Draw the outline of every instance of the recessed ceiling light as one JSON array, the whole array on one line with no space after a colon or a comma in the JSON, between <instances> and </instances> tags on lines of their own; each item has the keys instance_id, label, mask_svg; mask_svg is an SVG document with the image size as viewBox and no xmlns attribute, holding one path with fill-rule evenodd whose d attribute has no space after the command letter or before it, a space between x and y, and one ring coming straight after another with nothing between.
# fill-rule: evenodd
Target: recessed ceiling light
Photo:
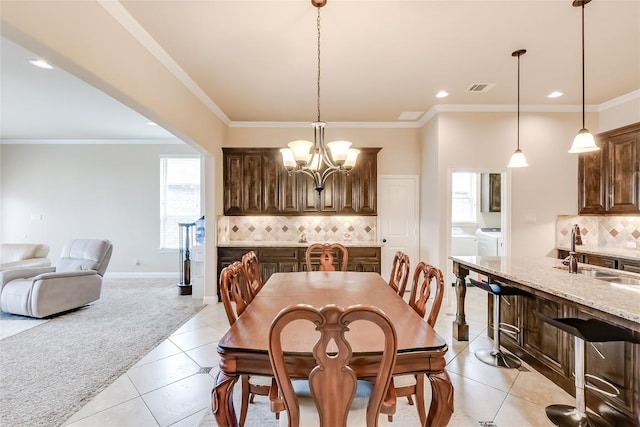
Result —
<instances>
[{"instance_id":1,"label":"recessed ceiling light","mask_svg":"<svg viewBox=\"0 0 640 427\"><path fill-rule=\"evenodd\" d=\"M152 126L159 126L154 122L147 122L147 125Z\"/></svg>"},{"instance_id":2,"label":"recessed ceiling light","mask_svg":"<svg viewBox=\"0 0 640 427\"><path fill-rule=\"evenodd\" d=\"M547 95L548 98L557 98L563 96L563 93L559 91L554 91Z\"/></svg>"},{"instance_id":3,"label":"recessed ceiling light","mask_svg":"<svg viewBox=\"0 0 640 427\"><path fill-rule=\"evenodd\" d=\"M421 111L413 111L411 112L402 112L399 116L397 120L417 120L425 113Z\"/></svg>"},{"instance_id":4,"label":"recessed ceiling light","mask_svg":"<svg viewBox=\"0 0 640 427\"><path fill-rule=\"evenodd\" d=\"M449 95L447 91L443 90L440 90L436 95L437 98L444 98L448 96Z\"/></svg>"},{"instance_id":5,"label":"recessed ceiling light","mask_svg":"<svg viewBox=\"0 0 640 427\"><path fill-rule=\"evenodd\" d=\"M54 67L47 62L47 61L39 59L38 60L34 59L30 60L29 59L29 63L40 68L47 69L53 69Z\"/></svg>"}]
</instances>

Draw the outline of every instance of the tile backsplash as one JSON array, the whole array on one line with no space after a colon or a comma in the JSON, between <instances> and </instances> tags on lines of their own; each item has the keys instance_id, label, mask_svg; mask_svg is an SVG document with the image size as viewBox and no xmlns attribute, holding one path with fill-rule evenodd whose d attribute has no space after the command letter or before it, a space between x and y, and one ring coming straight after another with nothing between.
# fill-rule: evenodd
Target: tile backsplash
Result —
<instances>
[{"instance_id":1,"label":"tile backsplash","mask_svg":"<svg viewBox=\"0 0 640 427\"><path fill-rule=\"evenodd\" d=\"M304 232L307 241L316 242L343 241L366 242L373 242L377 241L376 227L377 217L373 216L292 216L288 217L282 216L219 216L217 223L218 241L223 243L237 241L297 241Z\"/></svg>"},{"instance_id":2,"label":"tile backsplash","mask_svg":"<svg viewBox=\"0 0 640 427\"><path fill-rule=\"evenodd\" d=\"M603 247L611 249L638 249L640 252L640 217L624 216L564 216L558 216L556 223L556 245L562 247L570 247L570 235L573 224L579 224L582 240L584 245Z\"/></svg>"}]
</instances>

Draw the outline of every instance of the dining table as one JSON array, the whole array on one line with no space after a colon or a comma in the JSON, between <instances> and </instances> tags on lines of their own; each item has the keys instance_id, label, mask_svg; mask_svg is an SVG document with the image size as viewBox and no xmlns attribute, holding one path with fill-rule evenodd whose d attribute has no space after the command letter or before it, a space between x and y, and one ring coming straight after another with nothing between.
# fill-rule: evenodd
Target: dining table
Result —
<instances>
[{"instance_id":1,"label":"dining table","mask_svg":"<svg viewBox=\"0 0 640 427\"><path fill-rule=\"evenodd\" d=\"M427 426L446 426L453 412L453 387L446 369L445 355L448 347L444 339L397 294L378 273L343 271L274 273L219 342L217 349L220 356L219 371L212 392L212 410L219 426L238 426L233 403L233 387L241 375L274 376L268 355L269 339L269 329L272 321L282 309L295 304L308 304L318 308L332 303L344 308L360 304L378 307L391 319L397 334L397 356L392 375L415 374L424 373L429 380L432 392L432 397L426 421ZM359 379L375 379L382 355L382 333L367 322L353 322L347 337L353 351L350 365ZM288 371L292 378L307 378L316 363L311 350L317 339L314 325L308 322L297 321L287 326L293 329L281 339Z\"/></svg>"}]
</instances>

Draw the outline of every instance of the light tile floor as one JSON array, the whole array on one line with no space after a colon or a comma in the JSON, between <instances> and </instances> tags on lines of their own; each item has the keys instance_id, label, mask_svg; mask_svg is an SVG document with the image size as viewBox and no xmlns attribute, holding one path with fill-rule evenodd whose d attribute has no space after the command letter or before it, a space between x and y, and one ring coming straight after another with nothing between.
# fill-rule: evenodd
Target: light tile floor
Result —
<instances>
[{"instance_id":1,"label":"light tile floor","mask_svg":"<svg viewBox=\"0 0 640 427\"><path fill-rule=\"evenodd\" d=\"M198 426L206 411L210 410L210 395L219 360L215 345L225 332L228 324L222 304L207 306L69 419L64 425L68 427L123 427L164 426L183 427ZM447 368L454 386L455 412L457 419L472 420L475 425L492 425L484 422L493 422L499 427L551 426L545 416L544 407L550 404L573 404L574 399L554 384L525 364L518 370L506 370L489 367L476 359L473 353L476 349L491 347L491 342L486 336L487 294L475 288L468 288L466 312L470 331L470 342L458 342L452 338L452 322L455 312L455 293L448 290L436 327L437 332L449 343ZM404 399L397 404L406 404Z\"/></svg>"}]
</instances>

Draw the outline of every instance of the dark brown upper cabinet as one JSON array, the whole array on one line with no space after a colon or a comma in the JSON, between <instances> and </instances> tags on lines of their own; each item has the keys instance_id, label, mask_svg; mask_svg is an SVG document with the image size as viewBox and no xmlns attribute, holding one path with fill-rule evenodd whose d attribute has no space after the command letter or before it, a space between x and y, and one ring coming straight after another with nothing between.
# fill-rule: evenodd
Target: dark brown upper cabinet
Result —
<instances>
[{"instance_id":1,"label":"dark brown upper cabinet","mask_svg":"<svg viewBox=\"0 0 640 427\"><path fill-rule=\"evenodd\" d=\"M348 173L334 173L328 177L323 190L320 194L315 190L312 179L304 174L289 174L284 167L278 148L223 148L224 202L224 215L377 215L377 154L381 148L360 148L361 152L355 167Z\"/></svg>"},{"instance_id":2,"label":"dark brown upper cabinet","mask_svg":"<svg viewBox=\"0 0 640 427\"><path fill-rule=\"evenodd\" d=\"M624 127L596 135L596 142L602 149L596 152L581 154L579 158L579 171L578 175L579 185L579 214L617 215L640 215L640 122Z\"/></svg>"}]
</instances>

